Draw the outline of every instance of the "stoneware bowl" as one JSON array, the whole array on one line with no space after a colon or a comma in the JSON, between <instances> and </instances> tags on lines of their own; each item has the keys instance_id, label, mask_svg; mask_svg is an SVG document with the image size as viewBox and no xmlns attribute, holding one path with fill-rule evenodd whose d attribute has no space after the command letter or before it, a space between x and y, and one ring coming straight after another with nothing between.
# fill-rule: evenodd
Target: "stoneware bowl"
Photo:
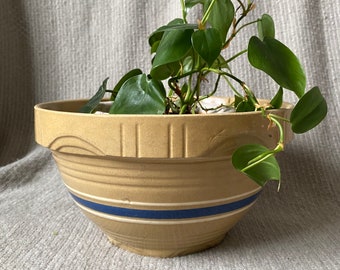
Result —
<instances>
[{"instance_id":1,"label":"stoneware bowl","mask_svg":"<svg viewBox=\"0 0 340 270\"><path fill-rule=\"evenodd\" d=\"M276 128L268 128L268 120L262 117L260 112L193 115L102 115L76 113L85 100L74 100L40 104L35 106L35 119L36 141L51 150L64 182L72 198L88 218L94 222L108 237L112 243L130 251L148 256L169 257L191 253L211 247L222 241L226 234L254 204L261 190L259 186L232 167L231 156L236 147L249 143L261 143L269 147L275 147L279 134ZM284 117L288 117L293 107L289 104L284 104L283 108L275 112ZM293 137L290 128L284 124L287 142Z\"/></svg>"}]
</instances>

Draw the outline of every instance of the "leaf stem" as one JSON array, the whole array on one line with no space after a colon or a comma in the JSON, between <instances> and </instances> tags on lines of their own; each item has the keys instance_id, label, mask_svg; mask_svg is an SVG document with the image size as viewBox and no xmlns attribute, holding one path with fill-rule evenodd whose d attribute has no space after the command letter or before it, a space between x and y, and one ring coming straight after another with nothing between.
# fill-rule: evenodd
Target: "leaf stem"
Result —
<instances>
[{"instance_id":1,"label":"leaf stem","mask_svg":"<svg viewBox=\"0 0 340 270\"><path fill-rule=\"evenodd\" d=\"M201 25L204 26L205 26L206 23L210 15L211 11L213 7L213 6L217 0L212 0L202 19L201 21Z\"/></svg>"},{"instance_id":2,"label":"leaf stem","mask_svg":"<svg viewBox=\"0 0 340 270\"><path fill-rule=\"evenodd\" d=\"M218 88L218 86L220 79L221 75L219 73L217 80L216 79L214 90L206 95L201 97L200 96L198 101L200 101L210 97L214 95L216 92Z\"/></svg>"},{"instance_id":3,"label":"leaf stem","mask_svg":"<svg viewBox=\"0 0 340 270\"><path fill-rule=\"evenodd\" d=\"M242 55L248 51L249 50L245 49L240 52L236 54L230 58L225 61L227 63L231 62L232 61L238 57Z\"/></svg>"},{"instance_id":4,"label":"leaf stem","mask_svg":"<svg viewBox=\"0 0 340 270\"><path fill-rule=\"evenodd\" d=\"M240 171L243 172L244 172L249 169L257 165L275 154L274 150L270 150L265 152L260 155L249 161L247 166Z\"/></svg>"},{"instance_id":5,"label":"leaf stem","mask_svg":"<svg viewBox=\"0 0 340 270\"><path fill-rule=\"evenodd\" d=\"M284 121L290 123L290 120L286 118L282 117L278 115L273 114L269 114L270 117L275 117L276 119Z\"/></svg>"},{"instance_id":6,"label":"leaf stem","mask_svg":"<svg viewBox=\"0 0 340 270\"><path fill-rule=\"evenodd\" d=\"M281 118L282 117L272 114L268 114L267 117L269 120L274 122L278 128L280 134L279 141L276 147L272 150L265 151L265 152L256 157L249 161L247 166L240 171L244 172L262 162L268 158L284 150L284 132L283 128L281 124L278 120L277 118Z\"/></svg>"},{"instance_id":7,"label":"leaf stem","mask_svg":"<svg viewBox=\"0 0 340 270\"><path fill-rule=\"evenodd\" d=\"M254 94L253 93L245 83L246 82L244 82L235 76L231 74L224 71L217 69L209 68L205 68L201 70L203 70L210 71L217 74L222 75L229 77L239 83L245 92L247 96L253 104L256 109L260 108L260 106ZM238 91L236 94L239 95Z\"/></svg>"},{"instance_id":8,"label":"leaf stem","mask_svg":"<svg viewBox=\"0 0 340 270\"><path fill-rule=\"evenodd\" d=\"M237 0L238 4L239 2L241 9L242 7L242 12L245 13L246 11L246 9L243 3L241 2L243 1Z\"/></svg>"},{"instance_id":9,"label":"leaf stem","mask_svg":"<svg viewBox=\"0 0 340 270\"><path fill-rule=\"evenodd\" d=\"M261 19L257 19L257 20L249 22L241 26L235 33L235 35L241 30L246 27L250 25L254 24L260 21L261 21Z\"/></svg>"},{"instance_id":10,"label":"leaf stem","mask_svg":"<svg viewBox=\"0 0 340 270\"><path fill-rule=\"evenodd\" d=\"M187 24L186 15L187 17L187 12L185 4L185 0L180 0L181 4L182 11L182 15L184 23Z\"/></svg>"},{"instance_id":11,"label":"leaf stem","mask_svg":"<svg viewBox=\"0 0 340 270\"><path fill-rule=\"evenodd\" d=\"M225 49L229 47L229 45L231 42L240 31L244 28L252 24L256 23L262 19L257 19L257 20L247 23L241 26L240 28L236 30L236 27L237 23L234 24L233 29L233 30L230 36L224 44L222 48Z\"/></svg>"},{"instance_id":12,"label":"leaf stem","mask_svg":"<svg viewBox=\"0 0 340 270\"><path fill-rule=\"evenodd\" d=\"M276 115L272 114L268 114L267 116L269 120L274 122L277 126L279 130L280 136L278 145L282 145L282 149L280 150L283 150L284 138L284 132L283 128L281 124L278 120L278 119L282 117L280 117Z\"/></svg>"},{"instance_id":13,"label":"leaf stem","mask_svg":"<svg viewBox=\"0 0 340 270\"><path fill-rule=\"evenodd\" d=\"M253 10L254 6L252 1L248 2L248 5L246 9L245 5L239 0L237 0L240 5L241 9L242 7L242 13L241 15L237 20L235 16L233 23L233 28L230 36L224 44L222 48L224 49L228 48L231 42L240 31L241 30L245 27L250 25L259 21L260 19L242 25L238 30L237 27L242 20L247 16L249 12Z\"/></svg>"}]
</instances>

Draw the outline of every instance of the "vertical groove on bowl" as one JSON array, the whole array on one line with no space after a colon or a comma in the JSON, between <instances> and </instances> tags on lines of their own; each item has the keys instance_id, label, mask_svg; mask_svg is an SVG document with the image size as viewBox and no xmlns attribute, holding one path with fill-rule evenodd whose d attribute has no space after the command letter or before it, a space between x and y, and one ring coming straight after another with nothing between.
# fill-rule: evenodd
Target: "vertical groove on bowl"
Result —
<instances>
[{"instance_id":1,"label":"vertical groove on bowl","mask_svg":"<svg viewBox=\"0 0 340 270\"><path fill-rule=\"evenodd\" d=\"M185 124L177 125L173 124L175 123L169 123L168 126L168 130L167 134L168 140L168 153L167 157L170 158L182 158L187 157L187 148L188 144L187 131L187 127Z\"/></svg>"},{"instance_id":2,"label":"vertical groove on bowl","mask_svg":"<svg viewBox=\"0 0 340 270\"><path fill-rule=\"evenodd\" d=\"M120 156L123 156L121 157L125 156L124 149L124 140L123 142L124 134L123 123L120 123L119 128L119 133L120 137L119 141L120 147Z\"/></svg>"}]
</instances>

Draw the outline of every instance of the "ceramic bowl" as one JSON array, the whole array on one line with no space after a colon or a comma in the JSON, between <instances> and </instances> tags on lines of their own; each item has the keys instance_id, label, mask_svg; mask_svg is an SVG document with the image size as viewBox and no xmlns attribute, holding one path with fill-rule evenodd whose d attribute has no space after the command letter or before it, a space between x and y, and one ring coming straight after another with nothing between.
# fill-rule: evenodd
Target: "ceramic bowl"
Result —
<instances>
[{"instance_id":1,"label":"ceramic bowl","mask_svg":"<svg viewBox=\"0 0 340 270\"><path fill-rule=\"evenodd\" d=\"M35 106L36 141L51 150L65 185L69 191L71 197L87 217L96 224L108 237L113 244L142 255L162 257L171 257L196 252L214 246L223 240L226 234L254 204L262 188L233 168L231 162L231 155L236 148L246 143L261 143L269 147L275 147L279 134L276 128L268 128L268 120L262 117L260 112L193 115L99 115L76 113L84 103L84 99L40 104ZM275 112L284 117L288 117L293 106L285 103L283 108ZM286 141L292 140L292 132L284 123Z\"/></svg>"}]
</instances>

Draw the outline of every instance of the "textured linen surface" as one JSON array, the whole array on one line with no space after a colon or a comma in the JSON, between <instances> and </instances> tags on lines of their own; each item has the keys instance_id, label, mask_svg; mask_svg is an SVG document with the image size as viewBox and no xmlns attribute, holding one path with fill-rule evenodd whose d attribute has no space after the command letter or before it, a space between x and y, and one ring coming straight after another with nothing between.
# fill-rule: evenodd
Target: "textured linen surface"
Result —
<instances>
[{"instance_id":1,"label":"textured linen surface","mask_svg":"<svg viewBox=\"0 0 340 270\"><path fill-rule=\"evenodd\" d=\"M319 85L329 104L329 113L322 125L308 134L297 136L278 159L281 164L283 181L281 191L277 194L275 183L267 185L256 205L242 221L230 231L221 245L206 251L187 256L168 259L153 258L136 255L111 245L101 231L85 218L72 201L62 182L59 174L48 150L36 145L34 139L33 104L47 101L89 97L98 87L103 79L110 76L110 83L114 82L125 72L134 67L140 67L147 72L150 67L147 37L157 26L167 23L170 19L181 16L179 1L151 0L147 1L119 0L110 1L56 0L51 1L31 0L0 0L0 166L0 265L0 269L198 269L340 269L340 237L339 160L340 156L339 129L339 74L340 4L336 1L321 0L281 1L275 0L257 1L258 7L254 12L254 19L262 12L270 13L276 22L278 38L289 46L302 60L308 79L308 87ZM247 72L242 62L231 67L262 97L268 97L265 91L274 84L269 80L262 79L260 71ZM232 46L242 50L246 44L236 39ZM190 17L195 21L198 13L196 9ZM285 99L294 101L293 95L286 94ZM227 94L221 89L220 94Z\"/></svg>"}]
</instances>

